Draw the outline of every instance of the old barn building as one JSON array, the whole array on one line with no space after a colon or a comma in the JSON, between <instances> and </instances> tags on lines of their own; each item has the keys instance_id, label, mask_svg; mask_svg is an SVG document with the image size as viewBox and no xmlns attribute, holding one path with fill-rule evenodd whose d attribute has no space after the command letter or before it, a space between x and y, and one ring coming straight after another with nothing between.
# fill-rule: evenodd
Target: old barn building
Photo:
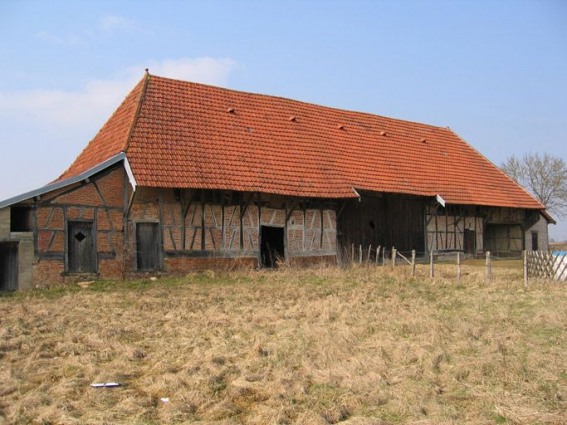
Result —
<instances>
[{"instance_id":1,"label":"old barn building","mask_svg":"<svg viewBox=\"0 0 567 425\"><path fill-rule=\"evenodd\" d=\"M334 262L345 245L395 247L401 251L463 251L471 256L489 250L502 255L534 248L547 248L547 216L542 205L450 129L304 103L283 98L247 93L148 75L141 80L66 172L54 183L0 203L0 288L13 289L86 278L115 279L156 272L179 273L215 267L272 266L277 256L292 263Z\"/></svg>"}]
</instances>

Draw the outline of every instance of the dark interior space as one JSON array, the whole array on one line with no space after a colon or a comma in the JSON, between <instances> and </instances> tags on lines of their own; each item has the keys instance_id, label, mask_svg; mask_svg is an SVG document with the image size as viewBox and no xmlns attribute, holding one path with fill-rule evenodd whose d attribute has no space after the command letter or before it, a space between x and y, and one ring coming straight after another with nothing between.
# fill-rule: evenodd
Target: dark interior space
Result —
<instances>
[{"instance_id":1,"label":"dark interior space","mask_svg":"<svg viewBox=\"0 0 567 425\"><path fill-rule=\"evenodd\" d=\"M263 267L272 268L277 267L278 260L285 260L284 241L284 229L279 227L261 226L261 259Z\"/></svg>"},{"instance_id":2,"label":"dark interior space","mask_svg":"<svg viewBox=\"0 0 567 425\"><path fill-rule=\"evenodd\" d=\"M465 229L463 237L464 237L464 253L467 254L475 254L476 252L476 234L474 230Z\"/></svg>"},{"instance_id":3,"label":"dark interior space","mask_svg":"<svg viewBox=\"0 0 567 425\"><path fill-rule=\"evenodd\" d=\"M11 232L27 232L32 231L32 208L27 206L12 206L10 213L10 228Z\"/></svg>"},{"instance_id":4,"label":"dark interior space","mask_svg":"<svg viewBox=\"0 0 567 425\"><path fill-rule=\"evenodd\" d=\"M0 291L12 291L17 289L18 269L18 243L6 242L4 243L0 243Z\"/></svg>"}]
</instances>

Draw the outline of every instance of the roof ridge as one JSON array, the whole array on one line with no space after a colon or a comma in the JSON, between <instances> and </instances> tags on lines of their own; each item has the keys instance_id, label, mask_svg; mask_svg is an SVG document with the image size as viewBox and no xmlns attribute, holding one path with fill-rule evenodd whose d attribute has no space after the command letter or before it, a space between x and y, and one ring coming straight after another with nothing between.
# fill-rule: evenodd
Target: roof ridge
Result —
<instances>
[{"instance_id":1,"label":"roof ridge","mask_svg":"<svg viewBox=\"0 0 567 425\"><path fill-rule=\"evenodd\" d=\"M536 197L525 188L507 174L499 167L495 164L483 154L475 148L464 139L452 129L449 127L446 128L452 133L460 140L464 143L474 151L482 158L488 162L493 166L503 175L514 184L520 188L533 199L543 207L542 209L545 210L546 208Z\"/></svg>"},{"instance_id":2,"label":"roof ridge","mask_svg":"<svg viewBox=\"0 0 567 425\"><path fill-rule=\"evenodd\" d=\"M130 145L141 110L143 102L144 102L147 88L149 81L151 76L148 70L146 69L145 81L141 90L135 115L134 116L131 127L126 140L123 147L122 152L126 153Z\"/></svg>"},{"instance_id":3,"label":"roof ridge","mask_svg":"<svg viewBox=\"0 0 567 425\"><path fill-rule=\"evenodd\" d=\"M376 113L360 111L329 106L317 103L294 99L282 96L261 93L234 89L197 82L178 79L174 78L152 75L153 78L172 81L192 85L208 87L224 91L263 97L267 98L284 100L305 105L315 106L319 108L323 108L334 111L366 115L372 117L378 117L383 119L412 124L420 125L437 129L445 129L448 127L429 124L421 122L401 119L377 114Z\"/></svg>"}]
</instances>

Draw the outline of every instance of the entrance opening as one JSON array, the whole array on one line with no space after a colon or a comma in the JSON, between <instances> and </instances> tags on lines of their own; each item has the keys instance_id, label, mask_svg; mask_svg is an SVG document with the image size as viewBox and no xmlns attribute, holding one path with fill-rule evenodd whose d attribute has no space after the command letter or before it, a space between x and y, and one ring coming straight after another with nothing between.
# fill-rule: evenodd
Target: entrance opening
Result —
<instances>
[{"instance_id":1,"label":"entrance opening","mask_svg":"<svg viewBox=\"0 0 567 425\"><path fill-rule=\"evenodd\" d=\"M282 261L285 260L284 242L284 229L280 227L261 226L261 259L263 267L273 268L277 267L278 261Z\"/></svg>"},{"instance_id":2,"label":"entrance opening","mask_svg":"<svg viewBox=\"0 0 567 425\"><path fill-rule=\"evenodd\" d=\"M0 243L0 291L13 291L17 289L18 271L18 243L7 242L5 243Z\"/></svg>"},{"instance_id":3,"label":"entrance opening","mask_svg":"<svg viewBox=\"0 0 567 425\"><path fill-rule=\"evenodd\" d=\"M489 251L499 255L515 254L522 251L523 247L523 232L521 226L517 224L488 224L485 229L484 236L484 247L485 251Z\"/></svg>"},{"instance_id":4,"label":"entrance opening","mask_svg":"<svg viewBox=\"0 0 567 425\"><path fill-rule=\"evenodd\" d=\"M93 234L93 222L77 222L68 222L68 271L71 273L92 273L96 272L96 257Z\"/></svg>"},{"instance_id":5,"label":"entrance opening","mask_svg":"<svg viewBox=\"0 0 567 425\"><path fill-rule=\"evenodd\" d=\"M154 271L158 269L159 265L159 232L158 223L136 223L136 269L139 271Z\"/></svg>"},{"instance_id":6,"label":"entrance opening","mask_svg":"<svg viewBox=\"0 0 567 425\"><path fill-rule=\"evenodd\" d=\"M466 229L464 231L464 253L467 254L475 254L476 250L476 234L474 230L470 230Z\"/></svg>"}]
</instances>

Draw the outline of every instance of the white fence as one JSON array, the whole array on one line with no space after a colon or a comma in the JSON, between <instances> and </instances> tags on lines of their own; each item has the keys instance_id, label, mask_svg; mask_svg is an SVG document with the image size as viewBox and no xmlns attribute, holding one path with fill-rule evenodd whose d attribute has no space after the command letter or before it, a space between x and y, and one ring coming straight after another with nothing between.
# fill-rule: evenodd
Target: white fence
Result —
<instances>
[{"instance_id":1,"label":"white fence","mask_svg":"<svg viewBox=\"0 0 567 425\"><path fill-rule=\"evenodd\" d=\"M567 252L553 252L555 253L540 251L528 251L525 256L525 260L527 267L527 273L529 277L534 277L538 278L551 279L559 281L567 281Z\"/></svg>"}]
</instances>

